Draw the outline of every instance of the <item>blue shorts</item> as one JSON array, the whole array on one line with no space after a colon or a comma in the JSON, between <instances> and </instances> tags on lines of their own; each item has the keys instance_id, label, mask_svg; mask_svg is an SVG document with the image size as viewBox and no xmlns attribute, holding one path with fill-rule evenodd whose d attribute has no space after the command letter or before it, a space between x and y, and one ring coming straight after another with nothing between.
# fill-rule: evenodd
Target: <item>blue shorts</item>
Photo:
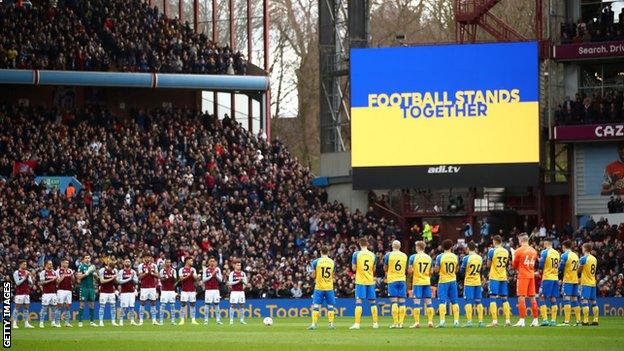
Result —
<instances>
[{"instance_id":1,"label":"blue shorts","mask_svg":"<svg viewBox=\"0 0 624 351\"><path fill-rule=\"evenodd\" d=\"M412 296L414 298L422 299L423 298L427 299L432 297L432 290L430 285L413 285Z\"/></svg>"},{"instance_id":2,"label":"blue shorts","mask_svg":"<svg viewBox=\"0 0 624 351\"><path fill-rule=\"evenodd\" d=\"M562 294L563 296L572 297L577 297L578 295L578 284L567 283L563 283Z\"/></svg>"},{"instance_id":3,"label":"blue shorts","mask_svg":"<svg viewBox=\"0 0 624 351\"><path fill-rule=\"evenodd\" d=\"M464 298L467 299L472 300L472 299L476 300L480 300L482 297L482 287L480 286L464 286Z\"/></svg>"},{"instance_id":4,"label":"blue shorts","mask_svg":"<svg viewBox=\"0 0 624 351\"><path fill-rule=\"evenodd\" d=\"M315 289L313 293L313 304L318 305L322 305L324 301L328 306L331 305L335 305L335 295L333 290L317 290Z\"/></svg>"},{"instance_id":5,"label":"blue shorts","mask_svg":"<svg viewBox=\"0 0 624 351\"><path fill-rule=\"evenodd\" d=\"M489 292L490 296L494 295L496 296L507 297L508 295L508 282L504 281L490 280L489 283Z\"/></svg>"},{"instance_id":6,"label":"blue shorts","mask_svg":"<svg viewBox=\"0 0 624 351\"><path fill-rule=\"evenodd\" d=\"M559 297L559 288L558 281L554 280L543 280L541 284L540 291L540 295L546 298L555 297L555 298Z\"/></svg>"},{"instance_id":7,"label":"blue shorts","mask_svg":"<svg viewBox=\"0 0 624 351\"><path fill-rule=\"evenodd\" d=\"M402 281L398 281L396 282L388 283L388 287L387 288L389 297L405 298L407 293L406 290L406 282Z\"/></svg>"},{"instance_id":8,"label":"blue shorts","mask_svg":"<svg viewBox=\"0 0 624 351\"><path fill-rule=\"evenodd\" d=\"M596 300L596 288L595 286L591 286L581 285L581 298L587 300Z\"/></svg>"},{"instance_id":9,"label":"blue shorts","mask_svg":"<svg viewBox=\"0 0 624 351\"><path fill-rule=\"evenodd\" d=\"M440 283L438 285L438 299L446 303L449 299L453 303L457 303L458 293L457 282L453 281L452 282Z\"/></svg>"},{"instance_id":10,"label":"blue shorts","mask_svg":"<svg viewBox=\"0 0 624 351\"><path fill-rule=\"evenodd\" d=\"M358 299L368 299L366 300L376 299L375 285L366 285L356 284L355 287L355 298Z\"/></svg>"}]
</instances>

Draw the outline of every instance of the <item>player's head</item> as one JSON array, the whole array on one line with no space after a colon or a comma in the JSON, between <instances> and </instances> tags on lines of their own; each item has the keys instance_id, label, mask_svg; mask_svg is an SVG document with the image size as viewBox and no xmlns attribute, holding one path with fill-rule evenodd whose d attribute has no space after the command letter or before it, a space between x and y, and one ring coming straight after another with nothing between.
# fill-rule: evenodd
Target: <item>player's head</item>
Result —
<instances>
[{"instance_id":1,"label":"player's head","mask_svg":"<svg viewBox=\"0 0 624 351\"><path fill-rule=\"evenodd\" d=\"M241 269L241 262L242 261L238 260L233 263L234 267L234 268L236 271L240 271Z\"/></svg>"},{"instance_id":2,"label":"player's head","mask_svg":"<svg viewBox=\"0 0 624 351\"><path fill-rule=\"evenodd\" d=\"M66 269L67 268L69 267L69 260L67 258L63 258L65 259L62 259L60 263L61 267Z\"/></svg>"},{"instance_id":3,"label":"player's head","mask_svg":"<svg viewBox=\"0 0 624 351\"><path fill-rule=\"evenodd\" d=\"M624 142L619 142L617 145L618 157L619 155L620 161L624 162Z\"/></svg>"},{"instance_id":4,"label":"player's head","mask_svg":"<svg viewBox=\"0 0 624 351\"><path fill-rule=\"evenodd\" d=\"M53 262L50 260L46 260L44 266L44 268L48 270L53 268Z\"/></svg>"},{"instance_id":5,"label":"player's head","mask_svg":"<svg viewBox=\"0 0 624 351\"><path fill-rule=\"evenodd\" d=\"M468 252L470 253L474 253L476 250L477 246L474 242L470 242L467 244Z\"/></svg>"},{"instance_id":6,"label":"player's head","mask_svg":"<svg viewBox=\"0 0 624 351\"><path fill-rule=\"evenodd\" d=\"M582 246L582 250L583 254L588 254L590 253L592 248L592 244L588 243L584 243Z\"/></svg>"},{"instance_id":7,"label":"player's head","mask_svg":"<svg viewBox=\"0 0 624 351\"><path fill-rule=\"evenodd\" d=\"M396 251L400 250L401 246L401 242L397 240L394 240L392 243L392 249Z\"/></svg>"},{"instance_id":8,"label":"player's head","mask_svg":"<svg viewBox=\"0 0 624 351\"><path fill-rule=\"evenodd\" d=\"M493 239L493 244L496 246L498 246L502 244L502 237L499 235L495 235L494 237L493 235L492 241Z\"/></svg>"},{"instance_id":9,"label":"player's head","mask_svg":"<svg viewBox=\"0 0 624 351\"><path fill-rule=\"evenodd\" d=\"M165 259L164 264L165 267L167 268L171 267L172 264L171 259Z\"/></svg>"},{"instance_id":10,"label":"player's head","mask_svg":"<svg viewBox=\"0 0 624 351\"><path fill-rule=\"evenodd\" d=\"M116 265L116 260L114 258L110 258L107 263L106 266L110 269L114 268Z\"/></svg>"},{"instance_id":11,"label":"player's head","mask_svg":"<svg viewBox=\"0 0 624 351\"><path fill-rule=\"evenodd\" d=\"M359 239L359 245L361 249L366 249L368 246L368 239L364 237L363 237Z\"/></svg>"},{"instance_id":12,"label":"player's head","mask_svg":"<svg viewBox=\"0 0 624 351\"><path fill-rule=\"evenodd\" d=\"M569 240L565 240L562 244L562 246L564 249L565 250L570 250L572 247L572 242Z\"/></svg>"},{"instance_id":13,"label":"player's head","mask_svg":"<svg viewBox=\"0 0 624 351\"><path fill-rule=\"evenodd\" d=\"M546 239L542 241L542 244L545 249L549 249L552 248L552 242L548 239Z\"/></svg>"},{"instance_id":14,"label":"player's head","mask_svg":"<svg viewBox=\"0 0 624 351\"><path fill-rule=\"evenodd\" d=\"M83 256L82 261L82 262L86 264L90 264L91 262L91 256L88 254L87 254Z\"/></svg>"},{"instance_id":15,"label":"player's head","mask_svg":"<svg viewBox=\"0 0 624 351\"><path fill-rule=\"evenodd\" d=\"M146 264L149 263L150 259L150 256L147 254L143 254L142 260L144 264L145 262Z\"/></svg>"},{"instance_id":16,"label":"player's head","mask_svg":"<svg viewBox=\"0 0 624 351\"><path fill-rule=\"evenodd\" d=\"M18 262L19 269L22 269L23 270L27 268L27 261L23 259L20 259Z\"/></svg>"},{"instance_id":17,"label":"player's head","mask_svg":"<svg viewBox=\"0 0 624 351\"><path fill-rule=\"evenodd\" d=\"M184 261L185 266L187 267L191 267L193 262L193 258L189 257L186 257Z\"/></svg>"},{"instance_id":18,"label":"player's head","mask_svg":"<svg viewBox=\"0 0 624 351\"><path fill-rule=\"evenodd\" d=\"M210 258L209 258L208 262L208 266L213 268L216 267L216 259L212 257Z\"/></svg>"},{"instance_id":19,"label":"player's head","mask_svg":"<svg viewBox=\"0 0 624 351\"><path fill-rule=\"evenodd\" d=\"M417 241L415 244L415 246L416 252L420 253L424 251L426 247L426 245L424 241Z\"/></svg>"},{"instance_id":20,"label":"player's head","mask_svg":"<svg viewBox=\"0 0 624 351\"><path fill-rule=\"evenodd\" d=\"M529 236L527 234L523 233L518 238L520 244L523 245L528 245L529 241Z\"/></svg>"},{"instance_id":21,"label":"player's head","mask_svg":"<svg viewBox=\"0 0 624 351\"><path fill-rule=\"evenodd\" d=\"M123 262L124 268L130 268L131 266L131 260L129 258L125 258Z\"/></svg>"},{"instance_id":22,"label":"player's head","mask_svg":"<svg viewBox=\"0 0 624 351\"><path fill-rule=\"evenodd\" d=\"M322 256L326 256L328 255L330 250L328 246L327 245L323 245L320 250L320 252Z\"/></svg>"},{"instance_id":23,"label":"player's head","mask_svg":"<svg viewBox=\"0 0 624 351\"><path fill-rule=\"evenodd\" d=\"M442 242L442 246L443 250L447 251L451 250L451 249L453 246L454 245L452 240L448 239L447 239Z\"/></svg>"}]
</instances>

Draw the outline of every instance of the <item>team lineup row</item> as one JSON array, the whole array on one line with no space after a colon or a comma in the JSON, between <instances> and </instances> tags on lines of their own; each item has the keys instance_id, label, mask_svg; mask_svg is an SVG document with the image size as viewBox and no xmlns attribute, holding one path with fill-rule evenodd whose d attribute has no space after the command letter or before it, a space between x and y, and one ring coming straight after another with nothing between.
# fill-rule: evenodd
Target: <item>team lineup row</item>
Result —
<instances>
[{"instance_id":1,"label":"team lineup row","mask_svg":"<svg viewBox=\"0 0 624 351\"><path fill-rule=\"evenodd\" d=\"M487 327L498 327L497 304L502 304L505 326L511 326L511 309L508 299L508 283L507 270L512 267L517 273L517 288L519 319L515 326L524 327L527 314L526 298L530 300L533 319L530 326L557 326L556 318L558 310L556 300L559 296L559 276L562 275L562 290L564 309L564 322L559 326L569 326L573 310L577 325L589 325L589 308L591 303L593 318L591 325L598 325L598 308L596 298L596 277L597 260L591 253L591 245L587 243L582 246L583 256L579 257L572 249L572 242L563 242L564 253L553 250L551 241L542 241L543 249L539 256L536 250L529 245L529 238L525 233L519 237L520 247L508 250L502 246L501 236L493 237L494 247L488 251L484 265L483 259L476 251L476 246L473 242L467 244L467 252L460 264L458 256L451 251L454 245L450 239L442 242L443 253L439 254L434 261L425 252L426 245L421 240L415 244L416 252L408 258L401 250L401 243L397 241L392 242L392 251L385 254L383 263L390 300L393 323L389 328L403 328L407 307L407 275L411 274L414 324L410 328L419 328L421 311L425 312L428 326L433 327L434 309L432 305L431 273L439 274L437 289L439 320L437 327L445 327L446 305L450 303L455 327L459 327L460 310L459 312L457 275L464 274L464 291L466 323L464 327L472 327L473 312L475 307L479 327L484 327L484 307L482 303L482 290L481 271L484 266L488 268L491 323ZM355 273L355 321L350 329L360 329L363 300L369 300L374 329L378 327L378 309L376 303L375 278L376 255L368 249L368 242L365 238L359 240L360 250L352 255L352 269ZM317 329L320 305L326 304L328 310L329 328L334 328L334 311L333 273L335 269L334 261L328 257L329 248L322 248L321 257L312 262L315 278L311 331ZM539 270L542 275L540 294L542 302L538 308L535 275ZM581 308L578 297L581 298L583 317L581 322ZM538 313L543 321L540 325Z\"/></svg>"},{"instance_id":2,"label":"team lineup row","mask_svg":"<svg viewBox=\"0 0 624 351\"><path fill-rule=\"evenodd\" d=\"M442 243L443 252L434 260L425 253L425 242L416 242L416 253L408 257L402 252L399 240L392 243L392 250L383 257L393 320L392 328L402 328L406 317L407 275L411 276L414 320L413 328L419 328L421 311L426 315L428 327L433 327L434 310L432 300L431 275L436 272L439 276L437 291L439 319L438 327L445 327L446 305L450 304L455 327L459 327L458 272L464 276L464 290L466 327L472 327L473 309L477 311L478 327L484 326L483 315L481 269L488 268L491 323L487 326L498 327L497 307L502 306L506 327L511 325L511 307L507 300L508 292L507 268L513 268L517 273L517 287L519 319L515 326L524 326L527 313L526 298L530 299L533 320L530 326L539 326L538 313L542 319L542 326L556 325L557 305L560 290L559 279L561 274L564 311L564 326L569 326L573 310L577 324L589 325L589 307L591 303L594 320L591 325L598 325L598 309L596 301L596 259L591 253L591 245L584 243L582 258L572 251L570 242L563 242L564 251L561 255L548 240L541 243L544 247L540 255L530 246L526 235L521 235L519 248L507 250L498 236L493 237L494 247L488 251L485 260L478 254L474 243L467 243L467 253L461 261L451 250L454 244L448 239ZM43 270L37 276L43 291L39 327L44 327L48 309L53 309L49 319L54 327L60 327L62 313L66 326L70 326L73 283L80 283L80 308L77 325L82 326L85 303L89 305L90 325L99 326L94 322L95 280L99 282L99 325L104 326L105 304L111 305L112 325L122 325L128 311L134 309L139 284L139 320L138 325L142 325L145 306L150 303L153 324L162 325L165 312L169 309L172 324L176 323L173 311L177 295L175 285L180 285L180 301L182 305L179 324L184 324L187 317L195 324L196 283L201 280L205 289L205 324L212 307L217 324L221 324L219 303L221 298L219 288L223 276L214 259L210 259L200 276L192 265L192 258L186 258L183 267L176 271L168 259L160 270L151 256L146 256L135 272L129 259L123 260L123 269L117 270L115 260L110 260L97 273L89 255L85 255L75 272L69 268L69 261L63 260L56 271L51 261L47 261ZM352 269L355 273L355 322L350 329L360 329L363 300L369 300L374 329L379 327L375 288L376 255L368 249L367 239L360 239L360 250L352 255ZM312 271L315 281L310 329L316 329L322 305L326 305L330 329L335 327L334 262L329 256L329 248L323 246L320 257L312 262ZM31 287L35 273L27 270L25 261L21 261L13 276L16 285L13 315L13 327L17 328L19 309L23 311L25 327L30 328L28 312ZM241 324L245 324L243 306L245 299L244 289L248 280L239 260L225 283L230 289L230 324L234 323L234 313L238 312ZM535 280L536 268L542 273L542 281L540 289L541 307L537 304ZM118 298L120 307L119 323L115 321L116 302ZM160 312L155 310L160 286ZM134 314L128 314L131 325L135 325ZM582 304L583 322L579 303L579 296Z\"/></svg>"},{"instance_id":3,"label":"team lineup row","mask_svg":"<svg viewBox=\"0 0 624 351\"><path fill-rule=\"evenodd\" d=\"M54 270L52 261L47 261L44 268L37 276L43 292L41 302L40 325L42 329L49 309L53 310L49 318L53 327L60 327L62 313L66 328L70 326L73 283L79 283L80 310L78 316L78 326L82 328L85 303L89 306L90 326L104 326L105 305L110 304L112 326L122 326L127 314L131 325L142 325L145 306L149 303L151 308L152 324L162 326L165 313L168 308L172 324L176 324L174 313L174 305L177 297L176 285L180 286L180 301L182 305L179 324L184 325L186 317L190 318L191 324L199 324L195 319L196 284L199 280L204 284L206 305L213 308L217 324L221 324L219 303L221 299L219 286L224 279L215 259L210 259L200 276L192 265L194 259L187 257L184 261L184 266L177 271L173 267L170 259L166 259L163 266L159 271L151 256L145 256L135 271L129 258L124 260L122 269L116 270L116 260L110 260L97 273L89 255L85 255L78 266L76 272L69 268L69 260L62 260L59 268ZM20 261L18 270L14 272L13 277L16 286L14 299L15 307L12 314L13 328L18 328L19 309L23 311L25 328L33 328L29 321L28 311L30 300L30 290L35 273L26 270L26 261ZM245 299L244 288L248 281L246 273L241 270L241 261L235 261L226 283L230 290L230 324L233 324L235 311L238 311L240 323L244 325L244 308ZM95 278L99 284L99 324L95 323L94 301L96 296L94 285ZM128 314L128 310L133 310L136 304L137 286L139 284L139 323L134 322L134 314ZM119 299L120 312L119 323L115 319L117 298ZM158 297L157 286L160 286L160 310L156 312L156 301ZM204 323L208 323L209 309L207 307Z\"/></svg>"}]
</instances>

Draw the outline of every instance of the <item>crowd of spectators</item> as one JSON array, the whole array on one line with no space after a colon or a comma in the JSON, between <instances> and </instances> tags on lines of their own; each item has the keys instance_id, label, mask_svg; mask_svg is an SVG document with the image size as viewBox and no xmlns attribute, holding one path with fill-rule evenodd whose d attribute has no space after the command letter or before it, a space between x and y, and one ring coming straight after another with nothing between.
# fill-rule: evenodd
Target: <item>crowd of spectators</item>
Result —
<instances>
[{"instance_id":1,"label":"crowd of spectators","mask_svg":"<svg viewBox=\"0 0 624 351\"><path fill-rule=\"evenodd\" d=\"M329 202L323 189L311 187L311 172L290 155L282 143L252 135L228 118L220 121L205 114L175 109L131 112L132 118L122 118L96 107L72 112L30 107L2 106L0 110L0 172L5 180L0 180L0 257L0 272L4 277L13 270L19 257L27 258L31 269L39 268L45 259L57 260L67 256L73 262L86 253L91 253L99 265L109 256L136 258L143 253L180 262L187 256L194 257L198 269L207 257L214 256L227 272L230 268L230 257L240 258L251 276L250 296L260 297L309 296L311 292L310 263L322 244L332 245L337 266L336 287L339 296L348 296L354 289L350 268L350 259L358 237L366 235L372 239L372 250L383 253L398 232L396 225L371 213L351 212L339 203ZM14 160L36 160L35 173L39 175L71 175L80 180L83 189L72 196L36 183L33 173L10 176Z\"/></svg>"},{"instance_id":2,"label":"crowd of spectators","mask_svg":"<svg viewBox=\"0 0 624 351\"><path fill-rule=\"evenodd\" d=\"M48 258L57 263L64 257L75 263L83 254L91 253L97 266L111 257L130 257L137 265L141 254L156 256L158 262L170 257L178 267L185 257L192 257L198 270L208 257L215 257L226 273L230 270L232 259L240 259L250 278L249 297L309 297L313 288L310 264L322 245L330 245L336 265L336 293L342 297L353 296L354 286L351 257L361 236L369 237L372 251L377 252L376 283L381 297L385 295L382 258L392 240L403 239L396 223L375 214L371 206L366 212L349 210L340 203L328 201L325 190L311 186L312 174L293 157L279 140L267 141L263 134L253 135L226 116L222 121L209 115L183 109L133 110L124 118L99 107L89 107L79 110L0 105L0 273L6 280L20 258L28 259L29 269L36 270ZM568 224L560 231L554 226L547 230L543 223L531 232L527 224L522 230L531 233L532 242L537 245L544 238L552 238L557 249L564 239L573 239L577 246L586 241L592 242L599 259L600 296L622 296L622 268L624 264L624 225L611 226L603 220L576 230ZM60 190L35 181L34 175L75 175L83 189ZM455 250L462 257L466 240L475 240L484 255L495 231L461 240ZM508 245L515 246L514 240L521 230L515 228L507 234L500 230ZM15 171L12 167L15 161L33 161L33 167ZM430 255L435 256L442 249L428 237Z\"/></svg>"},{"instance_id":3,"label":"crowd of spectators","mask_svg":"<svg viewBox=\"0 0 624 351\"><path fill-rule=\"evenodd\" d=\"M576 94L574 100L568 97L556 108L555 113L556 124L563 125L589 124L606 123L614 123L624 121L624 93L620 90L606 90L603 94L596 92L589 96L582 92Z\"/></svg>"},{"instance_id":4,"label":"crowd of spectators","mask_svg":"<svg viewBox=\"0 0 624 351\"><path fill-rule=\"evenodd\" d=\"M0 68L14 68L105 71L109 70L174 73L217 74L245 74L247 64L244 56L239 52L235 52L228 46L220 46L210 40L203 34L195 33L188 22L182 23L176 19L168 18L156 7L150 7L147 2L139 0L124 1L120 0L66 0L55 2L45 2L39 6L27 7L0 3L0 31L5 34L0 39Z\"/></svg>"},{"instance_id":5,"label":"crowd of spectators","mask_svg":"<svg viewBox=\"0 0 624 351\"><path fill-rule=\"evenodd\" d=\"M562 44L590 42L596 42L620 40L624 39L624 8L618 15L618 23L615 22L616 15L612 8L611 3L602 9L600 13L586 21L580 17L577 22L565 22L561 24L560 36Z\"/></svg>"}]
</instances>

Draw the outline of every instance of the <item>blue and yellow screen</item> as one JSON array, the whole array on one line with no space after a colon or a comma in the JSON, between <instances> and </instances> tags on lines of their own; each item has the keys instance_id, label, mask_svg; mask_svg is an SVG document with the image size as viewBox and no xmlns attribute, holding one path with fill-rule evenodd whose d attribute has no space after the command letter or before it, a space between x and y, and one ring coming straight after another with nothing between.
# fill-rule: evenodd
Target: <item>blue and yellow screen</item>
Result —
<instances>
[{"instance_id":1,"label":"blue and yellow screen","mask_svg":"<svg viewBox=\"0 0 624 351\"><path fill-rule=\"evenodd\" d=\"M351 127L352 167L422 166L451 164L466 165L474 164L539 163L538 59L536 42L459 45L358 49L351 50Z\"/></svg>"}]
</instances>

